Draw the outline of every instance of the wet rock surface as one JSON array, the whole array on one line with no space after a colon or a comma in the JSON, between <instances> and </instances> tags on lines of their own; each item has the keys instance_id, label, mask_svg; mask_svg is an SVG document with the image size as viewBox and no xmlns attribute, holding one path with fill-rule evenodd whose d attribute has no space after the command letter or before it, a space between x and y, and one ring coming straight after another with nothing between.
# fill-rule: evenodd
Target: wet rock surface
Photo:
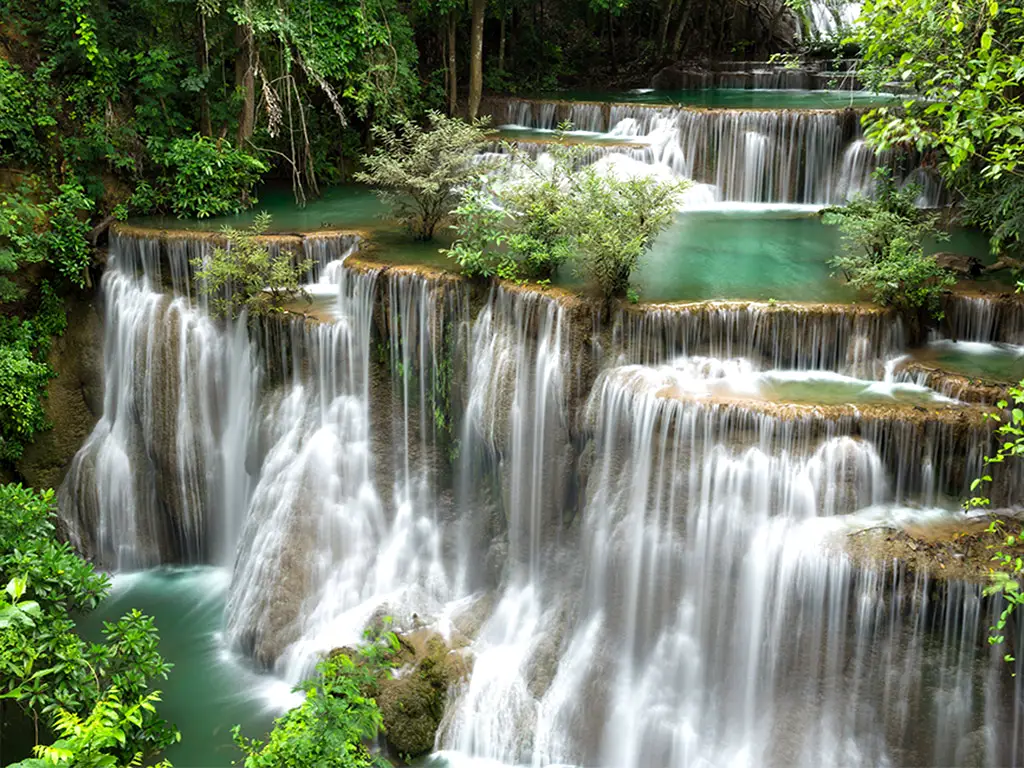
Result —
<instances>
[{"instance_id":1,"label":"wet rock surface","mask_svg":"<svg viewBox=\"0 0 1024 768\"><path fill-rule=\"evenodd\" d=\"M17 467L18 473L27 484L37 488L59 488L75 454L85 441L102 414L103 402L103 365L102 361L103 331L97 295L85 298L68 300L68 325L64 335L53 340L48 360L57 376L49 382L44 407L52 428L39 434L27 448Z\"/></svg>"},{"instance_id":2,"label":"wet rock surface","mask_svg":"<svg viewBox=\"0 0 1024 768\"><path fill-rule=\"evenodd\" d=\"M910 524L900 527L868 528L848 536L843 546L857 564L872 567L898 562L912 572L923 573L940 580L959 580L976 583L988 583L993 569L998 565L992 561L997 551L1024 557L1024 543L1019 540L1008 548L1005 543L1006 534L1019 534L1024 524L1024 516L996 513L991 515L964 515L962 519L923 524ZM996 531L988 530L994 521L996 525Z\"/></svg>"},{"instance_id":3,"label":"wet rock surface","mask_svg":"<svg viewBox=\"0 0 1024 768\"><path fill-rule=\"evenodd\" d=\"M380 680L376 699L383 717L386 743L397 755L414 757L434 749L437 732L442 720L451 687L456 685L469 674L469 666L462 654L451 649L441 635L426 629L399 636L400 649L391 660L395 665L393 677Z\"/></svg>"}]
</instances>

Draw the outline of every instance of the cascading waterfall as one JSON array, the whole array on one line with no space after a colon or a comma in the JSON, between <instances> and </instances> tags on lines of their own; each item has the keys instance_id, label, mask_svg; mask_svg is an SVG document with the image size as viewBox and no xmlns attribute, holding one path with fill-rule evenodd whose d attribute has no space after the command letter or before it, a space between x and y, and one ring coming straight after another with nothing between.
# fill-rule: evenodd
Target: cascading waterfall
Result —
<instances>
[{"instance_id":1,"label":"cascading waterfall","mask_svg":"<svg viewBox=\"0 0 1024 768\"><path fill-rule=\"evenodd\" d=\"M483 293L455 277L420 268L369 266L349 257L358 241L341 233L300 239L322 288L337 287L330 321L283 316L255 324L214 322L188 290L188 263L209 251L207 238L115 236L104 290L107 301L105 414L61 487L61 513L77 546L113 569L131 569L178 561L210 561L233 567L223 634L229 645L294 683L329 649L357 642L367 621L391 614L401 630L436 621L471 641L472 673L453 694L437 742L442 750L503 765L643 766L1021 764L1024 693L982 641L993 616L977 585L933 581L897 566L867 567L842 550L847 534L900 521L942 518L968 488L991 445L976 410L919 387L880 382L907 340L901 323L880 310L730 302L621 308L613 314L561 294L503 285ZM1024 473L1009 470L992 491L995 501L1020 497ZM826 401L827 387L846 387L836 401Z\"/></svg>"},{"instance_id":2,"label":"cascading waterfall","mask_svg":"<svg viewBox=\"0 0 1024 768\"><path fill-rule=\"evenodd\" d=\"M765 362L766 367L777 368L834 370L874 378L884 361L906 348L906 336L901 321L887 313L875 311L858 312L828 306L811 307L794 304L778 306L739 302L709 302L697 304L646 308L641 312L623 310L615 317L613 339L617 358L624 361L651 364L686 355L704 355L723 358L742 357Z\"/></svg>"},{"instance_id":3,"label":"cascading waterfall","mask_svg":"<svg viewBox=\"0 0 1024 768\"><path fill-rule=\"evenodd\" d=\"M120 569L138 568L169 561L230 563L244 511L247 480L235 472L247 440L247 417L260 379L242 322L221 331L184 296L173 297L160 292L160 243L154 239L116 238L103 287L106 299L104 416L74 460L61 492L61 506L73 540L105 566ZM172 248L168 251L172 277L176 285L187 285L189 249Z\"/></svg>"},{"instance_id":4,"label":"cascading waterfall","mask_svg":"<svg viewBox=\"0 0 1024 768\"><path fill-rule=\"evenodd\" d=\"M855 110L772 110L688 109L654 105L553 102L507 99L503 114L509 126L548 131L567 119L576 131L602 134L604 138L622 137L645 145L648 151L620 146L597 147L594 158L623 153L651 166L662 167L676 176L712 185L719 201L754 203L796 203L822 205L842 203L856 195L869 193L873 186L870 173L891 154L877 155L862 140ZM897 172L897 182L921 185L920 205L937 208L945 195L933 172L914 166L918 158L908 153L908 170ZM543 144L532 151L543 151Z\"/></svg>"},{"instance_id":5,"label":"cascading waterfall","mask_svg":"<svg viewBox=\"0 0 1024 768\"><path fill-rule=\"evenodd\" d=\"M491 453L500 476L509 543L509 559L512 564L525 565L535 576L540 566L542 542L551 542L550 532L556 526L558 511L564 507L569 446L564 377L566 336L562 308L557 302L526 293L495 287L475 323L464 441L464 476L471 477L481 452Z\"/></svg>"},{"instance_id":6,"label":"cascading waterfall","mask_svg":"<svg viewBox=\"0 0 1024 768\"><path fill-rule=\"evenodd\" d=\"M977 705L983 688L1019 717L1019 705L972 641L983 628L979 588L951 587L943 603L933 607L928 579L857 569L828 542L844 532L897 516L923 513L891 506L907 483L898 464L895 483L872 439L822 434L803 421L772 417L753 421L722 408L662 396L665 380L654 370L635 366L603 373L593 388L585 418L593 435L594 455L574 565L538 584L510 584L478 640L475 671L448 724L443 745L506 765L692 766L710 764L811 766L830 765L930 764L984 753L986 765L1014 760L1013 717L1005 716L1006 737L978 744L978 727L1002 718ZM925 640L925 631L946 628L937 647Z\"/></svg>"}]
</instances>

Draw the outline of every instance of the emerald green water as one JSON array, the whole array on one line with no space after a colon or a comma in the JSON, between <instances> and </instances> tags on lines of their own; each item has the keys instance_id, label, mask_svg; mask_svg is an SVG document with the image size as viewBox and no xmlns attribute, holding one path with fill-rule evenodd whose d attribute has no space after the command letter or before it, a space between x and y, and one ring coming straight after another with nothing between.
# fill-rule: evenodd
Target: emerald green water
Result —
<instances>
[{"instance_id":1,"label":"emerald green water","mask_svg":"<svg viewBox=\"0 0 1024 768\"><path fill-rule=\"evenodd\" d=\"M1009 383L1016 383L1024 378L1024 347L1005 344L997 344L944 340L929 344L922 350L914 354L914 358L923 363L954 373L973 378Z\"/></svg>"},{"instance_id":2,"label":"emerald green water","mask_svg":"<svg viewBox=\"0 0 1024 768\"><path fill-rule=\"evenodd\" d=\"M642 301L654 302L721 299L737 299L821 302L850 302L860 298L840 279L833 278L827 262L840 248L839 230L822 224L813 206L726 204L680 212L672 226L660 236L633 276ZM197 221L158 216L131 221L135 225L174 229L218 230L225 225L247 226L260 209L272 214L271 231L282 233L326 229L359 229L368 232L372 240L363 247L363 254L385 262L423 264L450 269L456 266L439 251L450 243L451 231L442 227L435 242L419 242L386 216L386 210L368 188L356 185L333 188L301 208L295 205L289 190L264 190L255 209L240 215ZM926 250L960 252L991 260L987 240L977 231L955 229L949 242L926 245ZM568 267L552 282L568 288L582 288L583 280Z\"/></svg>"},{"instance_id":3,"label":"emerald green water","mask_svg":"<svg viewBox=\"0 0 1024 768\"><path fill-rule=\"evenodd\" d=\"M776 89L710 88L708 89L668 90L639 89L619 92L571 91L543 94L536 98L554 100L671 105L704 108L764 109L836 109L848 107L864 108L901 102L904 97L891 94L855 91Z\"/></svg>"},{"instance_id":4,"label":"emerald green water","mask_svg":"<svg viewBox=\"0 0 1024 768\"><path fill-rule=\"evenodd\" d=\"M641 301L658 302L689 300L736 299L818 302L850 302L861 298L843 280L832 277L828 262L842 246L838 229L823 224L812 209L740 205L733 208L725 207L679 213L673 225L661 235L634 274L633 284L639 292ZM926 245L928 251L950 250L988 258L988 241L977 231L959 230L953 233L949 242ZM578 276L564 275L557 282L568 287L579 287L582 282Z\"/></svg>"},{"instance_id":5,"label":"emerald green water","mask_svg":"<svg viewBox=\"0 0 1024 768\"><path fill-rule=\"evenodd\" d=\"M763 399L779 402L828 405L876 405L899 404L928 405L942 400L941 396L929 389L910 384L894 384L857 379L823 371L794 373L781 371L760 374L758 384L758 396Z\"/></svg>"},{"instance_id":6,"label":"emerald green water","mask_svg":"<svg viewBox=\"0 0 1024 768\"><path fill-rule=\"evenodd\" d=\"M262 736L269 728L281 705L295 700L285 683L253 673L224 649L219 639L229 575L226 570L205 567L153 570L115 577L113 595L79 623L85 638L102 638L102 622L116 619L134 607L154 617L160 636L160 653L175 665L168 679L157 684L163 695L159 714L179 727L183 738L165 754L176 768L227 768L242 755L232 743L231 728L240 723L246 736Z\"/></svg>"},{"instance_id":7,"label":"emerald green water","mask_svg":"<svg viewBox=\"0 0 1024 768\"><path fill-rule=\"evenodd\" d=\"M320 197L311 200L304 206L298 207L290 187L269 187L258 191L258 202L249 210L241 214L203 219L181 219L171 216L155 216L132 219L130 223L138 226L177 230L219 231L223 226L244 227L251 225L257 212L264 211L272 215L270 231L276 233L300 232L321 229L362 229L380 227L387 215L387 210L368 187L352 184L327 188Z\"/></svg>"}]
</instances>

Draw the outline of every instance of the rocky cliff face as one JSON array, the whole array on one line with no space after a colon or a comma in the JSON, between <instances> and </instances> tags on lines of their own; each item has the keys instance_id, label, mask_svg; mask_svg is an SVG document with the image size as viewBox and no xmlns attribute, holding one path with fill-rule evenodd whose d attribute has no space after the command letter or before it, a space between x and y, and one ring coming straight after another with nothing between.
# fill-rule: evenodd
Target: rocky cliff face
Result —
<instances>
[{"instance_id":1,"label":"rocky cliff face","mask_svg":"<svg viewBox=\"0 0 1024 768\"><path fill-rule=\"evenodd\" d=\"M60 485L75 454L85 441L101 415L103 407L103 332L99 304L99 293L90 296L68 300L68 326L64 336L54 339L48 361L57 375L49 384L45 408L52 428L38 435L16 466L17 473L25 483L37 488L55 488Z\"/></svg>"}]
</instances>

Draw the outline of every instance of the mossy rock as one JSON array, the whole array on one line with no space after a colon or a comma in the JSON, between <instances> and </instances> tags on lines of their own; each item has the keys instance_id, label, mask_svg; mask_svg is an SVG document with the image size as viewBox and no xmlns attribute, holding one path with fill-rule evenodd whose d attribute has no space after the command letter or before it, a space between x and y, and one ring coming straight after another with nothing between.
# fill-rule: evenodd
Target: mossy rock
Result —
<instances>
[{"instance_id":1,"label":"mossy rock","mask_svg":"<svg viewBox=\"0 0 1024 768\"><path fill-rule=\"evenodd\" d=\"M421 631L400 637L399 667L392 678L381 680L377 694L377 702L383 717L386 739L392 750L399 755L413 757L429 752L433 749L448 697L448 688L464 674L460 655L452 653L442 636L428 631Z\"/></svg>"}]
</instances>

